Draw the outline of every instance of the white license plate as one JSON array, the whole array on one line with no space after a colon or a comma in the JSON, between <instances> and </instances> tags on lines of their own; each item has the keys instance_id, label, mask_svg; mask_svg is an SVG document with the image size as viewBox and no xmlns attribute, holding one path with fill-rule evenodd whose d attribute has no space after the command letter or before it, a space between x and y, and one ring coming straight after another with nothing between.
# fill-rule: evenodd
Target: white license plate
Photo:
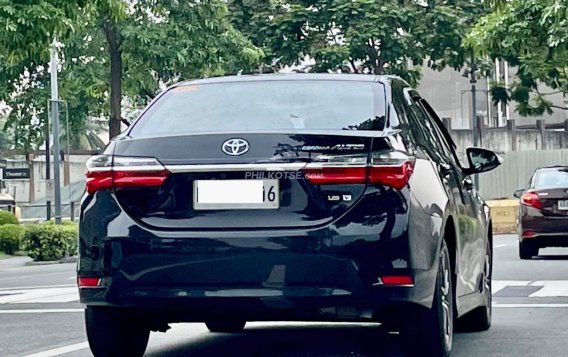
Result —
<instances>
[{"instance_id":1,"label":"white license plate","mask_svg":"<svg viewBox=\"0 0 568 357\"><path fill-rule=\"evenodd\" d=\"M558 210L568 210L568 200L559 200L558 203Z\"/></svg>"},{"instance_id":2,"label":"white license plate","mask_svg":"<svg viewBox=\"0 0 568 357\"><path fill-rule=\"evenodd\" d=\"M213 210L236 209L279 209L279 180L195 180L193 188L193 206L195 210Z\"/></svg>"}]
</instances>

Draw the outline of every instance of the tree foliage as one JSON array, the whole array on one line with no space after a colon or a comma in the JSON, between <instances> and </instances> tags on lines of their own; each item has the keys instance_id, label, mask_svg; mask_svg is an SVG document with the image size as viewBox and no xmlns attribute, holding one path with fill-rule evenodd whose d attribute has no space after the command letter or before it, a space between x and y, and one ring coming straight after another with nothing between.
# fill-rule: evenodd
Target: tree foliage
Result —
<instances>
[{"instance_id":1,"label":"tree foliage","mask_svg":"<svg viewBox=\"0 0 568 357\"><path fill-rule=\"evenodd\" d=\"M540 115L546 112L551 113L555 108L564 110L568 108L554 105L547 97L553 93L562 93L566 99L568 95L568 0L511 0L501 2L494 12L482 18L466 39L466 43L476 49L479 53L488 54L494 58L499 57L518 67L518 80L509 88L504 88L500 82L494 85L493 92L497 95L493 98L500 101L514 101L518 103L517 110L522 115ZM543 90L543 85L553 90Z\"/></svg>"},{"instance_id":2,"label":"tree foliage","mask_svg":"<svg viewBox=\"0 0 568 357\"><path fill-rule=\"evenodd\" d=\"M192 78L244 70L249 71L256 66L262 54L230 24L227 7L222 0L190 1L160 0L106 0L84 1L54 0L0 0L0 23L5 24L0 27L0 101L4 101L12 108L5 127L16 132L16 147L35 148L42 142L46 131L47 107L49 96L48 49L55 36L62 44L60 51L62 60L59 70L60 97L67 102L72 140L78 145L78 134L85 131L87 117L109 117L111 138L119 133L122 116L122 103L125 98L142 106L165 85L183 78Z\"/></svg>"},{"instance_id":3,"label":"tree foliage","mask_svg":"<svg viewBox=\"0 0 568 357\"><path fill-rule=\"evenodd\" d=\"M485 8L482 3L464 0L428 1L406 0L324 0L320 1L306 0L301 1L261 0L233 0L229 2L235 26L249 37L255 45L262 47L267 54L266 67L277 70L287 65L298 65L308 57L315 61L310 71L340 71L360 73L393 74L401 76L414 84L420 79L419 67L426 61L429 66L435 69L447 67L460 68L464 62L468 52L460 45L476 14L482 13Z\"/></svg>"}]
</instances>

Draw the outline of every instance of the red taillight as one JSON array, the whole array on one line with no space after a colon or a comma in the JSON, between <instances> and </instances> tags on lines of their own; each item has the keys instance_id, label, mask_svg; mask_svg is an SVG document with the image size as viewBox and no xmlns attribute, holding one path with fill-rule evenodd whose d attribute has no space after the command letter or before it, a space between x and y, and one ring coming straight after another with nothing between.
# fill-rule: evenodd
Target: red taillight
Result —
<instances>
[{"instance_id":1,"label":"red taillight","mask_svg":"<svg viewBox=\"0 0 568 357\"><path fill-rule=\"evenodd\" d=\"M368 177L370 183L375 184L389 186L400 190L406 186L413 172L414 166L412 162L408 161L399 166L371 166Z\"/></svg>"},{"instance_id":2,"label":"red taillight","mask_svg":"<svg viewBox=\"0 0 568 357\"><path fill-rule=\"evenodd\" d=\"M412 276L400 275L396 275L391 276L381 276L380 279L380 285L389 286L412 286L414 285L414 281Z\"/></svg>"},{"instance_id":3,"label":"red taillight","mask_svg":"<svg viewBox=\"0 0 568 357\"><path fill-rule=\"evenodd\" d=\"M78 286L81 287L96 287L100 285L100 278L98 277L79 277L77 278Z\"/></svg>"},{"instance_id":4,"label":"red taillight","mask_svg":"<svg viewBox=\"0 0 568 357\"><path fill-rule=\"evenodd\" d=\"M307 165L303 170L304 176L309 183L321 185L330 184L369 184L390 186L396 189L402 189L407 185L413 171L414 163L409 157L402 153L398 152L389 152L387 153L377 153L372 155L370 164L367 164L367 155L351 156L342 156L324 157L325 162L314 162Z\"/></svg>"},{"instance_id":5,"label":"red taillight","mask_svg":"<svg viewBox=\"0 0 568 357\"><path fill-rule=\"evenodd\" d=\"M524 230L522 233L522 237L525 238L532 238L536 236L536 233L534 231L530 230Z\"/></svg>"},{"instance_id":6,"label":"red taillight","mask_svg":"<svg viewBox=\"0 0 568 357\"><path fill-rule=\"evenodd\" d=\"M345 167L323 166L321 167L308 167L303 170L304 176L310 183L319 185L328 184L363 184L367 182L367 166L357 167L351 167L347 166Z\"/></svg>"},{"instance_id":7,"label":"red taillight","mask_svg":"<svg viewBox=\"0 0 568 357\"><path fill-rule=\"evenodd\" d=\"M92 157L87 163L86 185L88 194L93 194L97 191L117 187L158 187L162 185L170 173L163 165L153 158L140 158L114 157L103 155Z\"/></svg>"},{"instance_id":8,"label":"red taillight","mask_svg":"<svg viewBox=\"0 0 568 357\"><path fill-rule=\"evenodd\" d=\"M538 195L534 192L529 191L525 193L524 193L521 198L521 202L523 205L532 207L537 209L541 209L543 205L543 204Z\"/></svg>"}]
</instances>

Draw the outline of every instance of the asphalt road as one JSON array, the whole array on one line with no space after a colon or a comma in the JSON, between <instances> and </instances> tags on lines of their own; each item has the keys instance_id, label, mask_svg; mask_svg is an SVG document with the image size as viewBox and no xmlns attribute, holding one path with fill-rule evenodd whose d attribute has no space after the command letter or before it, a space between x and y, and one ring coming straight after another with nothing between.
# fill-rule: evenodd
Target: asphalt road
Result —
<instances>
[{"instance_id":1,"label":"asphalt road","mask_svg":"<svg viewBox=\"0 0 568 357\"><path fill-rule=\"evenodd\" d=\"M482 333L456 333L453 356L473 357L500 356L564 356L568 354L568 249L546 249L541 251L541 257L530 261L520 261L517 256L516 237L508 235L495 237L494 288L494 316L492 330ZM24 356L45 357L62 355L67 356L90 356L83 326L83 317L74 286L74 264L35 266L24 266L25 258L0 260L0 356ZM399 337L383 330L376 324L269 323L250 323L242 333L230 335L209 333L203 324L175 324L166 334L152 333L147 356L271 356L377 356L388 357L401 356Z\"/></svg>"}]
</instances>

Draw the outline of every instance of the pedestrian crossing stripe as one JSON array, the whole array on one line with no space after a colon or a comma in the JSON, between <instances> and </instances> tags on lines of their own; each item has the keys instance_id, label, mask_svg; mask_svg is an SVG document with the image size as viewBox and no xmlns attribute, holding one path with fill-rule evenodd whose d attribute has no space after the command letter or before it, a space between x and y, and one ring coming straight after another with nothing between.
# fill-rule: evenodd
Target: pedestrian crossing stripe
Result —
<instances>
[{"instance_id":1,"label":"pedestrian crossing stripe","mask_svg":"<svg viewBox=\"0 0 568 357\"><path fill-rule=\"evenodd\" d=\"M48 288L13 290L0 290L0 304L22 304L45 303L63 303L77 301L79 300L78 290L77 287L66 287L62 288Z\"/></svg>"},{"instance_id":2,"label":"pedestrian crossing stripe","mask_svg":"<svg viewBox=\"0 0 568 357\"><path fill-rule=\"evenodd\" d=\"M76 286L66 286L64 287L56 287L50 288L46 287L26 289L21 288L12 290L4 288L0 290L0 304L24 304L47 303L61 303L74 302L79 300L78 290ZM494 280L492 283L492 291L494 295L506 292L509 289L521 289L518 291L526 291L526 295L513 296L516 297L541 298L568 297L568 280L549 280L537 281L515 280Z\"/></svg>"}]
</instances>

